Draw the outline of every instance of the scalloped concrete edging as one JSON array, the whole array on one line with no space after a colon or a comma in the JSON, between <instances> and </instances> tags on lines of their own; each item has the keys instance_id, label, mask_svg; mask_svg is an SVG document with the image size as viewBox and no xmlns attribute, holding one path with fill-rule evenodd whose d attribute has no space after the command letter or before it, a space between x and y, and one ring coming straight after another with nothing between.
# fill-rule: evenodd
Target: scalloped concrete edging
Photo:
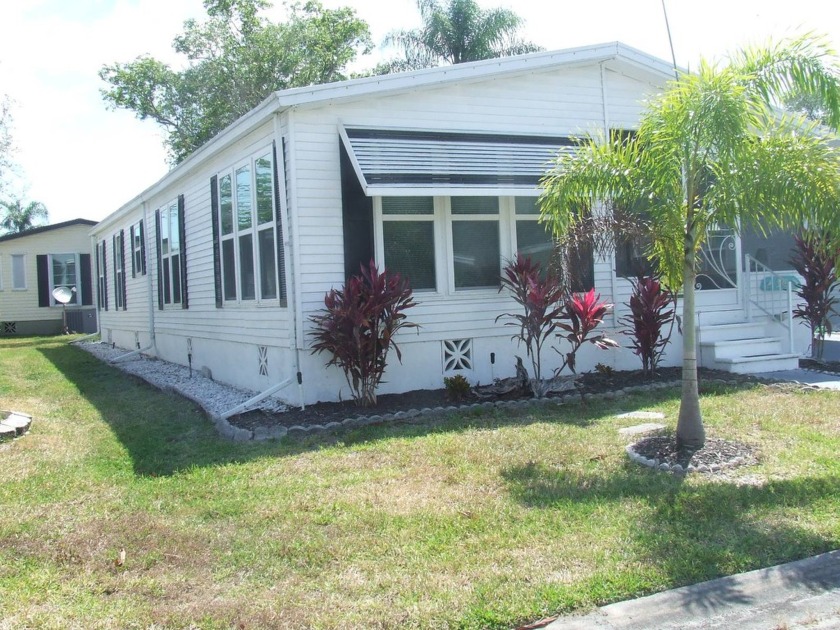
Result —
<instances>
[{"instance_id":1,"label":"scalloped concrete edging","mask_svg":"<svg viewBox=\"0 0 840 630\"><path fill-rule=\"evenodd\" d=\"M32 417L21 412L9 411L2 410L0 413L0 443L10 441L23 435L29 430L32 422Z\"/></svg>"},{"instance_id":2,"label":"scalloped concrete edging","mask_svg":"<svg viewBox=\"0 0 840 630\"><path fill-rule=\"evenodd\" d=\"M675 474L700 473L715 473L736 468L747 463L747 458L740 456L736 457L729 461L719 464L704 465L696 466L690 463L685 469L681 464L670 464L654 459L647 458L635 452L632 448L639 442L635 442L625 447L625 451L631 460L641 465L652 469Z\"/></svg>"},{"instance_id":3,"label":"scalloped concrete edging","mask_svg":"<svg viewBox=\"0 0 840 630\"><path fill-rule=\"evenodd\" d=\"M580 399L581 395L576 390L554 398L533 398L527 399L477 402L468 404L415 409L379 415L347 417L340 422L331 422L324 424L264 427L257 427L253 430L236 427L220 416L210 412L196 399L180 392L176 387L172 387L173 391L180 393L200 406L214 422L217 430L222 437L235 441L263 441L271 439L281 439L287 436L299 436L342 428L353 428L396 421L416 421L435 416L480 409L523 409L539 406L560 406ZM680 379L670 380L628 387L596 394L584 394L584 400L613 400L624 396L631 392L650 391L678 386L682 383ZM783 382L768 376L733 374L731 378L707 379L706 383L733 384L743 384L757 381L766 383Z\"/></svg>"}]
</instances>

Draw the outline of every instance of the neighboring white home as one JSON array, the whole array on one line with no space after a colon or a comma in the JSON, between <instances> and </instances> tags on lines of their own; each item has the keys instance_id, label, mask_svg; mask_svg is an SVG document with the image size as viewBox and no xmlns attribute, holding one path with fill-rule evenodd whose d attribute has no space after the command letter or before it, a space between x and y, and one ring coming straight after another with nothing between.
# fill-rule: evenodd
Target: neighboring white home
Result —
<instances>
[{"instance_id":1,"label":"neighboring white home","mask_svg":"<svg viewBox=\"0 0 840 630\"><path fill-rule=\"evenodd\" d=\"M84 219L76 219L57 224L29 229L25 232L0 236L0 335L46 335L62 333L64 306L53 293L57 288L66 287L69 300L66 305L67 329L76 332L96 332L97 328L92 286L90 228L97 222Z\"/></svg>"},{"instance_id":2,"label":"neighboring white home","mask_svg":"<svg viewBox=\"0 0 840 630\"><path fill-rule=\"evenodd\" d=\"M516 307L499 286L500 269L518 251L545 255L551 239L537 220L538 181L556 152L574 150L573 137L588 132L635 129L646 98L660 91L674 75L671 65L618 42L280 91L214 138L166 176L98 224L92 232L96 242L101 332L104 341L212 372L214 379L259 391L284 383L292 385L276 394L294 403L350 397L341 371L323 367L328 357L310 354L309 318L323 307L324 295L371 259L410 276L418 304L408 316L422 328L401 334L402 364L392 355L381 393L441 387L445 375L462 373L474 384L513 374L516 354L523 354L498 316ZM740 239L723 229L712 235L699 303L701 325L746 323ZM618 306L606 327L615 330L630 289L626 278L634 253L621 250L618 259L582 257L579 277ZM767 354L789 353L789 340L769 318L755 330L738 332L754 348L760 337ZM630 350L602 351L587 347L579 358L579 369L592 369L597 362L629 370L641 366ZM679 361L680 343L676 333L667 363ZM733 342L720 350L736 357L741 348ZM546 363L557 366L555 353L547 352Z\"/></svg>"}]
</instances>

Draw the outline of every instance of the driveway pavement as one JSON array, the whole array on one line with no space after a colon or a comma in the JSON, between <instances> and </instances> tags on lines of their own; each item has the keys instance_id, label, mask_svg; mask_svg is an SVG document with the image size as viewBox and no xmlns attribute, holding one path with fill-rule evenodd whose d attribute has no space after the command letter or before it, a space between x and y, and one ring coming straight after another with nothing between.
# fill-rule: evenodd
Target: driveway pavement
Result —
<instances>
[{"instance_id":1,"label":"driveway pavement","mask_svg":"<svg viewBox=\"0 0 840 630\"><path fill-rule=\"evenodd\" d=\"M793 630L797 629L820 630L840 628L840 549L803 560L688 586L637 599L604 606L587 615L560 617L546 627L554 630L673 630L682 629Z\"/></svg>"}]
</instances>

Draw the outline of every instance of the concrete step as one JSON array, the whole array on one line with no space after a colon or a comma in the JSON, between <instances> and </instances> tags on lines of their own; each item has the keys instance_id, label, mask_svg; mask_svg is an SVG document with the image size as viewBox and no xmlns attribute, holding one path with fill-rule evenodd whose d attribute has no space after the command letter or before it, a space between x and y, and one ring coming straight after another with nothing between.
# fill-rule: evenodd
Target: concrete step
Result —
<instances>
[{"instance_id":1,"label":"concrete step","mask_svg":"<svg viewBox=\"0 0 840 630\"><path fill-rule=\"evenodd\" d=\"M729 358L721 358L716 360L713 365L714 368L734 373L742 374L753 373L761 373L795 369L798 368L799 355L795 354L764 354Z\"/></svg>"},{"instance_id":2,"label":"concrete step","mask_svg":"<svg viewBox=\"0 0 840 630\"><path fill-rule=\"evenodd\" d=\"M781 353L782 347L781 339L776 337L757 337L722 341L712 341L700 343L703 356L712 361L724 358L734 358L742 356L776 354Z\"/></svg>"},{"instance_id":3,"label":"concrete step","mask_svg":"<svg viewBox=\"0 0 840 630\"><path fill-rule=\"evenodd\" d=\"M5 429L4 434L10 430L14 431L14 436L18 436L22 435L29 430L32 420L31 416L17 412L0 411L0 428Z\"/></svg>"},{"instance_id":4,"label":"concrete step","mask_svg":"<svg viewBox=\"0 0 840 630\"><path fill-rule=\"evenodd\" d=\"M764 322L741 322L725 324L717 324L698 327L698 339L700 343L706 343L716 341L725 341L764 337L766 333Z\"/></svg>"}]
</instances>

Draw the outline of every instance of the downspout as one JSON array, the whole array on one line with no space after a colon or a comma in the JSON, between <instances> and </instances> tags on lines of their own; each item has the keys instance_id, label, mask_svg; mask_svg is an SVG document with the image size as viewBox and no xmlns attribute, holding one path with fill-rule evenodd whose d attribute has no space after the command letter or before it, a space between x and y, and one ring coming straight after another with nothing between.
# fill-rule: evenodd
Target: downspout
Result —
<instances>
[{"instance_id":1,"label":"downspout","mask_svg":"<svg viewBox=\"0 0 840 630\"><path fill-rule=\"evenodd\" d=\"M602 111L605 139L608 143L610 140L610 124L608 111L605 68L604 62L599 63L602 102ZM614 265L608 262L612 268L610 274L612 299L615 303L618 293L618 287L615 269ZM618 328L618 309L614 306L612 310L612 324L614 328ZM604 207L603 211L608 210ZM613 252L613 259L615 255Z\"/></svg>"},{"instance_id":2,"label":"downspout","mask_svg":"<svg viewBox=\"0 0 840 630\"><path fill-rule=\"evenodd\" d=\"M304 410L305 402L300 356L301 345L298 341L299 330L296 285L295 245L292 233L292 215L291 208L296 207L295 164L292 140L292 124L294 109L290 107L287 111L290 141L290 167L291 173L289 191L286 186L286 157L280 129L280 113L274 115L274 130L279 156L282 156L283 171L281 177L278 169L278 183L282 183L281 205L286 207L282 217L284 224L284 250L287 260L287 307L289 314L291 348L294 353L295 369L299 392L300 407Z\"/></svg>"}]
</instances>

